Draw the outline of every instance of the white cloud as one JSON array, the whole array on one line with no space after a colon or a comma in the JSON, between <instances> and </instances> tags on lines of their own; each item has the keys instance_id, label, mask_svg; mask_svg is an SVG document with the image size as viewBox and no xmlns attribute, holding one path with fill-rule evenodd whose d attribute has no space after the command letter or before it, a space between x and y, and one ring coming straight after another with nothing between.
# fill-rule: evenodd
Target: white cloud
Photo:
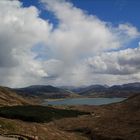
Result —
<instances>
[{"instance_id":1,"label":"white cloud","mask_svg":"<svg viewBox=\"0 0 140 140\"><path fill-rule=\"evenodd\" d=\"M137 28L129 24L121 24L115 27L109 23L103 21L93 15L89 15L84 11L75 7L71 3L64 0L41 0L49 11L53 12L58 20L58 26L52 30L52 24L45 20L40 18L38 9L33 6L27 8L23 8L21 3L17 0L9 1L1 0L0 3L0 71L0 84L11 86L25 86L35 84L43 84L66 85L82 85L98 83L105 84L121 83L131 81L136 81L140 80L139 71L139 48L133 49L128 49L116 52L108 52L108 50L118 50L126 44L139 37L140 33L138 32ZM41 43L47 45L43 49L43 53L35 51L35 52L32 51L33 47ZM35 59L40 54L46 55L47 60Z\"/></svg>"},{"instance_id":2,"label":"white cloud","mask_svg":"<svg viewBox=\"0 0 140 140\"><path fill-rule=\"evenodd\" d=\"M139 36L140 36L140 34L137 29L138 28L134 27L130 24L120 24L119 27L120 31L124 34L125 34L129 37L131 38L135 38Z\"/></svg>"},{"instance_id":3,"label":"white cloud","mask_svg":"<svg viewBox=\"0 0 140 140\"><path fill-rule=\"evenodd\" d=\"M119 49L136 38L139 37L140 33L138 32L137 28L129 24L121 24L117 27L114 27L109 23L102 21L97 17L92 15L88 15L83 11L75 7L70 3L63 0L40 0L46 4L46 8L54 13L56 17L59 21L59 25L51 34L48 46L52 47L55 52L55 58L63 62L63 66L58 68L61 73L57 74L59 78L58 84L67 84L67 82L74 85L87 84L98 82L107 82L107 79L101 77L113 77L114 81L118 82L117 78L119 74L120 75L125 79L123 76L129 75L138 71L135 64L130 67L126 65L120 63L128 63L133 60L130 58L131 53L129 49L122 52L110 53L106 53L107 50L112 50ZM88 66L87 63L87 60L90 61ZM133 57L135 58L134 54L137 50L133 53ZM111 81L107 83L111 84ZM102 56L99 55L102 54ZM122 81L124 80L119 80Z\"/></svg>"},{"instance_id":4,"label":"white cloud","mask_svg":"<svg viewBox=\"0 0 140 140\"><path fill-rule=\"evenodd\" d=\"M21 86L27 83L30 84L35 81L35 77L40 77L48 74L42 69L42 65L38 61L34 60L35 55L32 51L31 53L31 48L39 42L41 42L46 41L49 35L51 29L51 25L49 25L47 21L42 20L39 16L39 12L38 11L35 7L23 8L22 7L21 3L18 1L1 0L0 3L0 55L0 78L1 76L0 84L3 84L13 86L17 86L17 85ZM4 70L5 72L2 71Z\"/></svg>"},{"instance_id":5,"label":"white cloud","mask_svg":"<svg viewBox=\"0 0 140 140\"><path fill-rule=\"evenodd\" d=\"M89 58L86 62L88 66L89 66L93 73L103 74L120 75L126 75L139 73L140 65L140 47L133 49L127 49L115 52L107 53L103 53L102 55L93 57L94 58Z\"/></svg>"}]
</instances>

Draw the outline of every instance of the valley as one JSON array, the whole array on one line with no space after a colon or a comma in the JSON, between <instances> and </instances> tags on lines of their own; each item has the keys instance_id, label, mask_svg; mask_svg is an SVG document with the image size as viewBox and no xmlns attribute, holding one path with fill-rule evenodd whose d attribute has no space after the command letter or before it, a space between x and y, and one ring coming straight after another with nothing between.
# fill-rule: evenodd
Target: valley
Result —
<instances>
[{"instance_id":1,"label":"valley","mask_svg":"<svg viewBox=\"0 0 140 140\"><path fill-rule=\"evenodd\" d=\"M139 140L140 138L140 107L140 94L133 94L125 100L120 102L104 105L89 105L51 106L40 106L39 103L34 104L30 97L28 98L20 95L12 90L8 88L1 87L1 91L0 96L1 96L0 119L0 134L5 137L9 137L11 133L14 137L16 135L29 138L27 140L35 140L36 137L40 140L61 140L59 139L66 140ZM1 98L4 96L6 98ZM4 99L7 98L7 100Z\"/></svg>"},{"instance_id":2,"label":"valley","mask_svg":"<svg viewBox=\"0 0 140 140\"><path fill-rule=\"evenodd\" d=\"M140 140L140 13L140 0L0 0L0 140Z\"/></svg>"}]
</instances>

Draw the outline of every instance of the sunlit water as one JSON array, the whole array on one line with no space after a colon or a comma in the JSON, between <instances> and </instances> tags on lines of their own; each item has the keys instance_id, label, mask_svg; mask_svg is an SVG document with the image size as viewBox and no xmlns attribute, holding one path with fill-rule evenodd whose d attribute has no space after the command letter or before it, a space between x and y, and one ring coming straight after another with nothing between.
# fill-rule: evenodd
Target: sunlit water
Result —
<instances>
[{"instance_id":1,"label":"sunlit water","mask_svg":"<svg viewBox=\"0 0 140 140\"><path fill-rule=\"evenodd\" d=\"M119 102L124 100L127 98L74 98L70 99L66 99L58 100L51 101L46 99L43 104L44 105L101 105L113 103Z\"/></svg>"}]
</instances>

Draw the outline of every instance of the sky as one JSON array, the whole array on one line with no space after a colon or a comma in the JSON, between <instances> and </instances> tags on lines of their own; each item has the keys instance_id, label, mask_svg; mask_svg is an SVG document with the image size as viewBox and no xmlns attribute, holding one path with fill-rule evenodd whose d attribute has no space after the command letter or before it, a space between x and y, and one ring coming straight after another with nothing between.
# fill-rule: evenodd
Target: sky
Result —
<instances>
[{"instance_id":1,"label":"sky","mask_svg":"<svg viewBox=\"0 0 140 140\"><path fill-rule=\"evenodd\" d=\"M98 16L99 19L116 24L128 22L132 23L135 26L140 29L139 18L139 9L140 1L138 0L69 0L69 2L73 3L75 7L79 8L83 10L89 14ZM40 17L42 18L51 20L51 22L55 23L56 25L57 21L54 15L50 12L46 13L45 8L44 10L43 6L39 0L21 0L23 4L23 6L28 7L32 5L36 6L41 12Z\"/></svg>"},{"instance_id":2,"label":"sky","mask_svg":"<svg viewBox=\"0 0 140 140\"><path fill-rule=\"evenodd\" d=\"M134 82L140 82L140 26L139 22L140 18L139 15L140 9L139 11L140 0L19 0L1 0L0 3L0 75L0 85L14 87L23 87L31 85L38 85L71 86L79 86L97 84L105 84L110 85Z\"/></svg>"}]
</instances>

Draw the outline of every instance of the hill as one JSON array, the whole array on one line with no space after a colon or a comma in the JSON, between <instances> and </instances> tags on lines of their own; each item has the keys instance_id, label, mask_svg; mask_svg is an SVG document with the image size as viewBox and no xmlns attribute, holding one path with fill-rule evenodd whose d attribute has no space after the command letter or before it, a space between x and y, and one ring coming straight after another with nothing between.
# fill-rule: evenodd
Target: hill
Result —
<instances>
[{"instance_id":1,"label":"hill","mask_svg":"<svg viewBox=\"0 0 140 140\"><path fill-rule=\"evenodd\" d=\"M37 136L41 140L63 139L64 140L95 140L93 139L100 140L139 140L140 138L140 94L138 94L128 98L128 99L122 102L108 105L96 106L89 106L85 105L81 106L70 106L71 109L65 109L49 107L37 106L25 106L3 107L0 108L0 134L15 134L29 136Z\"/></svg>"},{"instance_id":2,"label":"hill","mask_svg":"<svg viewBox=\"0 0 140 140\"><path fill-rule=\"evenodd\" d=\"M77 118L58 120L60 121L55 122L55 125L59 128L64 129L62 130L80 133L87 136L89 139L104 140L139 140L140 138L140 95L138 94L133 96L122 102L108 105L96 106L81 106L73 107L73 109L77 109L83 111L87 111L91 112L91 115L88 115Z\"/></svg>"},{"instance_id":3,"label":"hill","mask_svg":"<svg viewBox=\"0 0 140 140\"><path fill-rule=\"evenodd\" d=\"M24 99L24 98L18 95L9 88L0 86L0 106L6 106L21 105L30 104L31 103L28 99Z\"/></svg>"},{"instance_id":4,"label":"hill","mask_svg":"<svg viewBox=\"0 0 140 140\"><path fill-rule=\"evenodd\" d=\"M77 95L72 92L71 91L59 88L49 85L32 85L34 86L24 87L26 88L22 88L12 89L20 95L27 97L32 97L47 98L63 98L79 96Z\"/></svg>"},{"instance_id":5,"label":"hill","mask_svg":"<svg viewBox=\"0 0 140 140\"><path fill-rule=\"evenodd\" d=\"M100 93L104 92L109 88L107 86L101 85L91 85L86 87L75 89L72 90L75 91L75 92L80 94L81 95L86 95L84 94L89 95L92 93L96 93L99 92Z\"/></svg>"},{"instance_id":6,"label":"hill","mask_svg":"<svg viewBox=\"0 0 140 140\"><path fill-rule=\"evenodd\" d=\"M67 98L84 96L93 97L105 97L109 98L116 97L122 97L126 98L135 94L139 93L140 91L140 83L136 82L138 83L131 83L120 85L115 85L111 86L105 85L94 85L79 87L68 86L56 87L49 85L35 85L23 88L19 88L13 89L13 91L18 93L18 94L23 96L26 97L30 97L45 98Z\"/></svg>"},{"instance_id":7,"label":"hill","mask_svg":"<svg viewBox=\"0 0 140 140\"><path fill-rule=\"evenodd\" d=\"M136 82L138 83L131 83L120 85L115 85L110 87L105 85L93 85L81 88L80 86L80 88L76 88L72 89L71 90L79 94L80 95L94 97L128 97L138 93L140 93L140 83Z\"/></svg>"}]
</instances>

